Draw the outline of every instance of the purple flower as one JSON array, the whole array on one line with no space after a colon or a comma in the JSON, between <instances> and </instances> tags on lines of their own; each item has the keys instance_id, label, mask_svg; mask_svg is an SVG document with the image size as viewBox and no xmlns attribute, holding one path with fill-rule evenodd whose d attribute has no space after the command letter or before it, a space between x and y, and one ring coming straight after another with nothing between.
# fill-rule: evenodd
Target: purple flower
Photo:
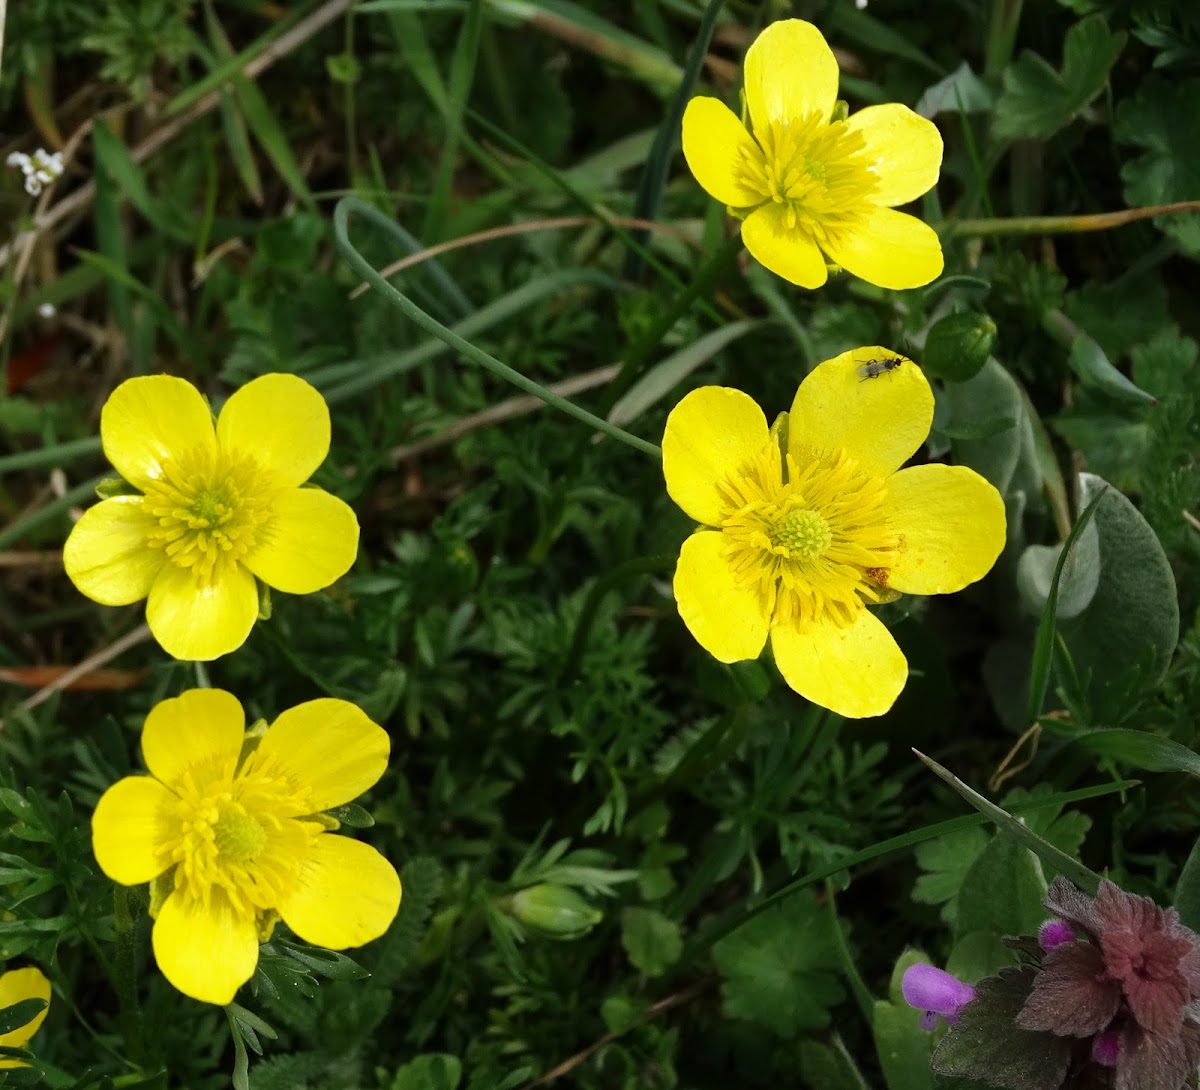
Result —
<instances>
[{"instance_id":1,"label":"purple flower","mask_svg":"<svg viewBox=\"0 0 1200 1090\"><path fill-rule=\"evenodd\" d=\"M1092 1059L1112 1069L1114 1090L1180 1090L1200 1062L1200 1028L1194 1003L1200 998L1200 937L1180 923L1176 912L1159 908L1152 900L1124 892L1111 882L1102 881L1095 899L1088 897L1060 876L1051 884L1045 903L1047 909L1083 933L1086 938L1046 945L1044 924L1040 937L1045 956L1016 1022L1026 1030L1047 1031L1059 1037L1092 1038Z\"/></svg>"},{"instance_id":2,"label":"purple flower","mask_svg":"<svg viewBox=\"0 0 1200 1090\"><path fill-rule=\"evenodd\" d=\"M976 997L975 989L947 972L925 963L918 963L909 967L902 978L901 989L904 999L910 1006L922 1011L921 1028L930 1031L936 1028L939 1015L951 1024L957 1022L960 1009Z\"/></svg>"},{"instance_id":3,"label":"purple flower","mask_svg":"<svg viewBox=\"0 0 1200 1090\"><path fill-rule=\"evenodd\" d=\"M1051 919L1044 922L1039 930L1038 940L1043 952L1048 952L1056 947L1068 942L1076 941L1076 935L1074 930L1069 924L1057 919Z\"/></svg>"}]
</instances>

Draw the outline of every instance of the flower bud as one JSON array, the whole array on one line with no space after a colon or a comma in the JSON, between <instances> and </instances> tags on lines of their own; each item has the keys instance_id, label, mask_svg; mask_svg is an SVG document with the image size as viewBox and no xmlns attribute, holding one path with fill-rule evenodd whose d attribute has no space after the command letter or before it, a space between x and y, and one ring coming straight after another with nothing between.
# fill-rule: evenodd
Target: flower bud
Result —
<instances>
[{"instance_id":1,"label":"flower bud","mask_svg":"<svg viewBox=\"0 0 1200 1090\"><path fill-rule=\"evenodd\" d=\"M928 332L921 362L922 369L929 375L954 382L964 382L978 374L986 362L996 342L997 328L994 321L984 313L965 312L948 315L936 322Z\"/></svg>"},{"instance_id":2,"label":"flower bud","mask_svg":"<svg viewBox=\"0 0 1200 1090\"><path fill-rule=\"evenodd\" d=\"M518 921L552 938L571 939L581 937L593 928L603 917L603 913L592 905L572 888L548 883L544 883L521 890L509 899L507 909Z\"/></svg>"},{"instance_id":3,"label":"flower bud","mask_svg":"<svg viewBox=\"0 0 1200 1090\"><path fill-rule=\"evenodd\" d=\"M1038 935L1039 944L1044 952L1048 952L1052 949L1065 943L1075 941L1076 937L1074 930L1069 924L1057 919L1050 919L1041 925Z\"/></svg>"}]
</instances>

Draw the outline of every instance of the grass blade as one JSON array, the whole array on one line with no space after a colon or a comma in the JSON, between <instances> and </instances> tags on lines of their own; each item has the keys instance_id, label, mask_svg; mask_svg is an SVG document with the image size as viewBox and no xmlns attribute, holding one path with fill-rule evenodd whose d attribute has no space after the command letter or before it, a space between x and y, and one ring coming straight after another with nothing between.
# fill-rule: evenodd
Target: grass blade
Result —
<instances>
[{"instance_id":1,"label":"grass blade","mask_svg":"<svg viewBox=\"0 0 1200 1090\"><path fill-rule=\"evenodd\" d=\"M680 143L682 119L686 104L699 77L724 0L709 0L685 65L681 80L672 97L657 133L644 169L635 201L634 218L657 220L663 191L673 157ZM629 279L640 280L645 272L645 264L638 254L632 251L627 255L625 273ZM649 233L643 230L633 236L644 246L648 243Z\"/></svg>"}]
</instances>

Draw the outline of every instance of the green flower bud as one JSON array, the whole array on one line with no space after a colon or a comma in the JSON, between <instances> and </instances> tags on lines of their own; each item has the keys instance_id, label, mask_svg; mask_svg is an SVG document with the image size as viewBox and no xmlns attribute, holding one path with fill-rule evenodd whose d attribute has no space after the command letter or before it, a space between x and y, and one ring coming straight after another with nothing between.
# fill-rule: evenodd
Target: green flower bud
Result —
<instances>
[{"instance_id":1,"label":"green flower bud","mask_svg":"<svg viewBox=\"0 0 1200 1090\"><path fill-rule=\"evenodd\" d=\"M922 368L928 375L954 382L964 382L974 377L983 368L995 345L997 334L996 324L988 315L977 312L964 312L949 315L936 322L928 333L921 361Z\"/></svg>"},{"instance_id":2,"label":"green flower bud","mask_svg":"<svg viewBox=\"0 0 1200 1090\"><path fill-rule=\"evenodd\" d=\"M567 940L582 937L603 918L603 913L592 905L572 888L546 883L520 890L508 900L507 910L520 922L552 938Z\"/></svg>"}]
</instances>

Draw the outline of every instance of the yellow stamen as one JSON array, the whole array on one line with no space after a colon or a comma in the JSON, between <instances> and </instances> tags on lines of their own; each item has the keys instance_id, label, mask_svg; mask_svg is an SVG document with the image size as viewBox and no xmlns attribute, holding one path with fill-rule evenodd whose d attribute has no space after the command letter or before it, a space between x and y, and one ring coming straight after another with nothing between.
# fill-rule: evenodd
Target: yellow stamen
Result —
<instances>
[{"instance_id":1,"label":"yellow stamen","mask_svg":"<svg viewBox=\"0 0 1200 1090\"><path fill-rule=\"evenodd\" d=\"M897 542L884 514L886 481L865 474L854 459L843 452L807 450L798 459L789 454L785 463L777 443L772 441L755 460L719 485L726 505L720 525L726 541L725 553L741 586L758 592L776 624L801 623L823 617L847 625L865 603L878 603Z\"/></svg>"},{"instance_id":2,"label":"yellow stamen","mask_svg":"<svg viewBox=\"0 0 1200 1090\"><path fill-rule=\"evenodd\" d=\"M748 188L762 195L763 202L771 201L784 206L787 228L801 228L820 244L856 227L870 209L870 199L879 186L865 153L865 142L860 134L850 130L844 122L827 123L815 114L783 122L776 122L754 129L755 147L743 147L738 168L739 180Z\"/></svg>"},{"instance_id":3,"label":"yellow stamen","mask_svg":"<svg viewBox=\"0 0 1200 1090\"><path fill-rule=\"evenodd\" d=\"M148 537L149 547L162 549L173 563L190 571L203 584L217 579L223 566L235 563L254 549L269 512L274 490L253 459L194 449L176 461L164 463L162 476L145 490L145 508L158 524Z\"/></svg>"}]
</instances>

